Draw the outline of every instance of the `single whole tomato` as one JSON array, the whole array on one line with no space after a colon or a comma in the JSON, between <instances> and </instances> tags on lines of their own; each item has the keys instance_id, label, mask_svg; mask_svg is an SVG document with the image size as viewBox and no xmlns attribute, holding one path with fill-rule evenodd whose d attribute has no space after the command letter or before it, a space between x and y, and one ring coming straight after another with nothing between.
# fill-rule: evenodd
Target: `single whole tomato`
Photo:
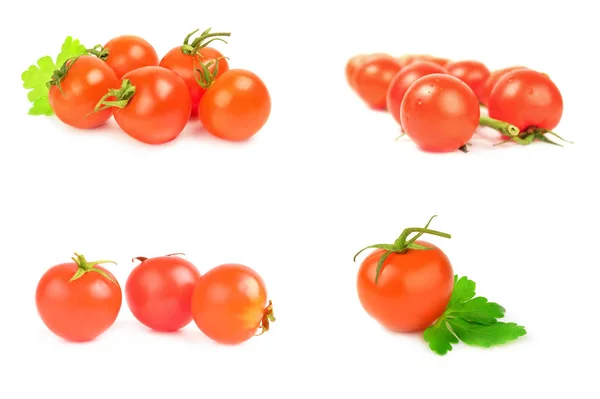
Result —
<instances>
[{"instance_id":1,"label":"single whole tomato","mask_svg":"<svg viewBox=\"0 0 600 399\"><path fill-rule=\"evenodd\" d=\"M352 80L353 80L357 93L367 105L373 109L382 110L386 110L386 100L388 88L393 78L401 68L400 62L390 56L369 57L362 65L356 69Z\"/></svg>"},{"instance_id":2,"label":"single whole tomato","mask_svg":"<svg viewBox=\"0 0 600 399\"><path fill-rule=\"evenodd\" d=\"M563 113L563 98L558 88L548 75L529 69L517 69L503 75L495 85L489 97L488 112L490 117L512 124L523 131L531 127L541 128L551 131L559 124Z\"/></svg>"},{"instance_id":3,"label":"single whole tomato","mask_svg":"<svg viewBox=\"0 0 600 399\"><path fill-rule=\"evenodd\" d=\"M489 102L489 97L492 91L496 84L499 80L505 74L514 70L521 69L527 69L522 66L512 66L514 67L509 67L493 71L488 78L485 83L482 90L480 98L481 103L487 107Z\"/></svg>"},{"instance_id":4,"label":"single whole tomato","mask_svg":"<svg viewBox=\"0 0 600 399\"><path fill-rule=\"evenodd\" d=\"M133 138L147 144L162 144L173 140L179 135L186 125L190 117L191 111L191 98L188 88L182 78L170 70L157 66L147 66L132 71L124 75L121 88L117 91L111 91L106 95L115 97L117 101L102 101L97 105L98 109L113 107L114 118L123 131Z\"/></svg>"},{"instance_id":5,"label":"single whole tomato","mask_svg":"<svg viewBox=\"0 0 600 399\"><path fill-rule=\"evenodd\" d=\"M69 341L80 342L93 340L113 325L120 311L122 300L121 288L114 276L107 270L99 265L110 261L100 261L88 262L83 255L75 254L72 262L59 264L46 271L39 281L36 290L36 306L41 319L48 329L58 336Z\"/></svg>"},{"instance_id":6,"label":"single whole tomato","mask_svg":"<svg viewBox=\"0 0 600 399\"><path fill-rule=\"evenodd\" d=\"M124 35L113 38L102 47L108 54L101 53L106 62L115 72L119 79L129 72L142 67L149 66L157 66L159 62L157 53L151 44L144 39L140 37L132 35Z\"/></svg>"},{"instance_id":7,"label":"single whole tomato","mask_svg":"<svg viewBox=\"0 0 600 399\"><path fill-rule=\"evenodd\" d=\"M480 112L479 102L473 91L463 82L457 78L446 74L430 74L416 80L408 89L401 104L401 124L405 132L422 150L430 152L449 152L459 149L470 140L479 124Z\"/></svg>"},{"instance_id":8,"label":"single whole tomato","mask_svg":"<svg viewBox=\"0 0 600 399\"><path fill-rule=\"evenodd\" d=\"M214 81L202 97L198 109L198 116L205 129L211 134L222 139L232 141L242 141L251 138L267 123L271 110L271 100L269 92L264 82L255 73L241 69L231 69L223 74L220 78Z\"/></svg>"},{"instance_id":9,"label":"single whole tomato","mask_svg":"<svg viewBox=\"0 0 600 399\"><path fill-rule=\"evenodd\" d=\"M198 69L202 69L202 64L206 64L210 73L214 74L214 79L218 79L221 75L229 70L229 65L226 58L217 50L206 46L193 55L184 53L181 47L176 47L167 53L161 60L159 65L174 72L184 80L190 92L192 103L192 111L191 116L197 116L199 103L206 90L198 81L199 77Z\"/></svg>"},{"instance_id":10,"label":"single whole tomato","mask_svg":"<svg viewBox=\"0 0 600 399\"><path fill-rule=\"evenodd\" d=\"M130 273L126 283L125 290L126 298L129 308L136 319L148 327L157 331L170 332L178 330L189 324L192 320L191 304L194 287L200 277L200 273L192 263L175 255L168 255L148 259L142 257L134 258L142 262Z\"/></svg>"},{"instance_id":11,"label":"single whole tomato","mask_svg":"<svg viewBox=\"0 0 600 399\"><path fill-rule=\"evenodd\" d=\"M435 73L446 73L447 71L441 66L435 63L428 61L414 61L399 71L394 77L390 83L388 90L386 99L387 109L397 122L401 124L400 115L400 107L405 94L409 87L418 79L424 76Z\"/></svg>"},{"instance_id":12,"label":"single whole tomato","mask_svg":"<svg viewBox=\"0 0 600 399\"><path fill-rule=\"evenodd\" d=\"M56 73L59 77L51 82L48 100L57 118L67 125L81 129L90 129L103 125L112 115L111 110L104 110L97 112L93 112L98 101L111 89L118 89L119 81L113 70L97 57L91 56L82 56L74 60L67 61L61 69Z\"/></svg>"},{"instance_id":13,"label":"single whole tomato","mask_svg":"<svg viewBox=\"0 0 600 399\"><path fill-rule=\"evenodd\" d=\"M262 278L253 270L246 266L238 264L224 264L210 270L202 276L196 285L192 299L192 312L194 320L199 329L210 338L219 343L232 345L241 343L255 336L258 330L267 331L271 322L275 321L271 303L267 304L267 292Z\"/></svg>"},{"instance_id":14,"label":"single whole tomato","mask_svg":"<svg viewBox=\"0 0 600 399\"><path fill-rule=\"evenodd\" d=\"M484 86L490 75L489 69L482 63L478 61L467 60L465 61L457 61L448 63L445 67L450 75L457 77L468 85L473 91L479 100L481 101Z\"/></svg>"},{"instance_id":15,"label":"single whole tomato","mask_svg":"<svg viewBox=\"0 0 600 399\"><path fill-rule=\"evenodd\" d=\"M361 264L357 277L357 293L362 306L368 314L386 328L395 332L411 332L424 330L438 319L445 310L451 297L454 281L453 269L449 260L442 250L428 242L414 239L407 240L409 233L419 231L415 228L404 229L399 239L393 244L387 245L388 249L377 249L368 255ZM448 234L425 229L419 230L450 239ZM376 247L370 246L364 249Z\"/></svg>"},{"instance_id":16,"label":"single whole tomato","mask_svg":"<svg viewBox=\"0 0 600 399\"><path fill-rule=\"evenodd\" d=\"M371 53L369 54L361 54L351 57L348 61L346 65L346 78L352 89L356 90L356 86L355 73L360 67L363 64L370 59L377 58L393 58L390 54L384 53Z\"/></svg>"}]
</instances>

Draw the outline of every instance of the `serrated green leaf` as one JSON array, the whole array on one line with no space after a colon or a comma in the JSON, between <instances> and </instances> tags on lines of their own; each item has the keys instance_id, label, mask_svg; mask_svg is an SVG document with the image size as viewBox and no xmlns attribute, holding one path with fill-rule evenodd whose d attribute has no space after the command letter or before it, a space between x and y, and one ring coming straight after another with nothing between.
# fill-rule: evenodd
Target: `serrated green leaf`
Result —
<instances>
[{"instance_id":1,"label":"serrated green leaf","mask_svg":"<svg viewBox=\"0 0 600 399\"><path fill-rule=\"evenodd\" d=\"M504 317L505 309L497 303L490 302L484 297L477 297L465 302L457 302L446 313L447 317L457 317L467 321L487 325L495 322L499 319Z\"/></svg>"},{"instance_id":2,"label":"serrated green leaf","mask_svg":"<svg viewBox=\"0 0 600 399\"><path fill-rule=\"evenodd\" d=\"M456 336L462 341L467 344L488 348L492 346L500 345L515 340L520 337L526 335L526 331L524 327L513 323L498 322L487 325L473 323L457 318L447 320Z\"/></svg>"},{"instance_id":3,"label":"serrated green leaf","mask_svg":"<svg viewBox=\"0 0 600 399\"><path fill-rule=\"evenodd\" d=\"M448 305L449 310L457 303L465 302L473 298L475 295L476 284L472 281L465 277L458 278L458 276L454 276L454 285L450 301Z\"/></svg>"},{"instance_id":4,"label":"serrated green leaf","mask_svg":"<svg viewBox=\"0 0 600 399\"><path fill-rule=\"evenodd\" d=\"M60 52L57 57L57 62L55 63L50 56L46 56L39 58L36 64L30 66L22 73L21 78L23 82L23 87L30 90L27 95L28 100L33 104L28 113L30 115L44 115L49 116L54 114L48 101L49 90L46 84L51 78L55 70L59 69L63 65L65 61L71 58L86 54L87 50L79 41L69 36L65 39Z\"/></svg>"},{"instance_id":5,"label":"serrated green leaf","mask_svg":"<svg viewBox=\"0 0 600 399\"><path fill-rule=\"evenodd\" d=\"M448 352L452 350L452 344L460 343L458 339L448 328L446 321L443 320L427 328L424 332L424 339L429 345L430 349L440 355L444 355Z\"/></svg>"}]
</instances>

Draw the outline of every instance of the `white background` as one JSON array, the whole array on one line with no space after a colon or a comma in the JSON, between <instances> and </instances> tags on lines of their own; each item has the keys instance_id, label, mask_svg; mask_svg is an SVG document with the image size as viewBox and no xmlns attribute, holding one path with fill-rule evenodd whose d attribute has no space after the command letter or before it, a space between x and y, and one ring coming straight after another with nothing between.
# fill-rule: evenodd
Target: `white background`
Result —
<instances>
[{"instance_id":1,"label":"white background","mask_svg":"<svg viewBox=\"0 0 600 399\"><path fill-rule=\"evenodd\" d=\"M596 66L586 42L599 35L587 1L555 2L536 1L470 2L319 2L255 1L143 3L112 1L88 3L64 0L59 6L40 1L18 2L3 10L2 103L3 126L0 150L2 285L0 292L0 398L232 398L379 397L541 397L550 393L582 398L592 398L594 357L597 353L599 264L596 254L598 146ZM131 140L111 123L103 130L88 132L72 130L52 118L27 116L26 92L20 82L20 73L44 54L56 55L66 35L74 35L90 46L127 32L145 37L161 55L178 44L189 30L209 27L233 32L229 45L219 45L234 67L251 69L262 77L271 91L273 104L271 120L255 138L244 144L226 143L197 132L193 122L175 142L154 148ZM278 319L269 333L232 348L213 344L191 324L177 335L152 334L133 319L125 304L115 325L92 344L67 344L49 333L36 314L34 295L37 281L48 267L68 260L73 251L120 262L111 269L123 285L132 267L131 257L183 252L203 272L221 263L240 262L255 268L265 279ZM393 141L399 132L391 116L367 110L345 83L344 70L346 59L357 52L430 53L455 59L476 58L493 69L520 63L549 73L566 99L563 120L557 131L576 143L563 148L544 145L491 147L490 140L479 134L470 153L425 154L407 140ZM506 319L527 326L528 335L513 344L488 350L460 345L443 358L432 353L419 335L392 335L383 330L364 313L356 297L354 253L365 245L394 240L404 227L423 225L432 214L439 214L431 227L452 233L452 240L432 238L449 256L456 272L478 282L478 293L506 307Z\"/></svg>"}]
</instances>

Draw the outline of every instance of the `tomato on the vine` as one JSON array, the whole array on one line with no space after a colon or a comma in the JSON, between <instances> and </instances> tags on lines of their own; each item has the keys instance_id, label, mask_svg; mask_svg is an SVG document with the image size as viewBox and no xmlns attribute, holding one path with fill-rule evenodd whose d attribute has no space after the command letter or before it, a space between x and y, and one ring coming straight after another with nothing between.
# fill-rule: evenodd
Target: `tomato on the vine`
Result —
<instances>
[{"instance_id":1,"label":"tomato on the vine","mask_svg":"<svg viewBox=\"0 0 600 399\"><path fill-rule=\"evenodd\" d=\"M405 94L408 89L415 81L424 76L435 73L446 73L446 70L441 66L435 63L428 61L414 61L399 71L394 77L390 83L388 90L386 99L387 109L397 122L401 124L400 115L400 107Z\"/></svg>"},{"instance_id":2,"label":"tomato on the vine","mask_svg":"<svg viewBox=\"0 0 600 399\"><path fill-rule=\"evenodd\" d=\"M401 124L405 132L422 150L432 152L449 152L462 148L470 140L479 124L480 112L479 101L471 89L463 82L457 78L446 74L430 74L416 80L408 89L401 104Z\"/></svg>"},{"instance_id":3,"label":"tomato on the vine","mask_svg":"<svg viewBox=\"0 0 600 399\"><path fill-rule=\"evenodd\" d=\"M122 35L114 38L107 42L103 47L97 45L91 52L103 58L106 62L115 72L118 78L120 78L127 73L136 69L147 66L158 66L158 56L156 51L150 43L141 37L133 35Z\"/></svg>"},{"instance_id":4,"label":"tomato on the vine","mask_svg":"<svg viewBox=\"0 0 600 399\"><path fill-rule=\"evenodd\" d=\"M522 131L532 128L539 128L551 131L559 124L563 113L563 98L558 88L548 75L529 69L516 69L503 75L495 85L490 95L488 107L489 117L504 121L514 125Z\"/></svg>"},{"instance_id":5,"label":"tomato on the vine","mask_svg":"<svg viewBox=\"0 0 600 399\"><path fill-rule=\"evenodd\" d=\"M353 80L357 93L367 105L376 110L386 110L386 98L389 85L395 75L401 68L400 62L390 56L382 55L383 56L370 57L361 65L356 70L353 76Z\"/></svg>"},{"instance_id":6,"label":"tomato on the vine","mask_svg":"<svg viewBox=\"0 0 600 399\"><path fill-rule=\"evenodd\" d=\"M59 264L48 269L39 281L36 290L36 306L41 319L48 329L58 336L66 340L78 342L93 340L113 325L120 311L122 300L121 288L113 275L100 265L112 261L87 261L83 255L75 254L72 262Z\"/></svg>"},{"instance_id":7,"label":"tomato on the vine","mask_svg":"<svg viewBox=\"0 0 600 399\"><path fill-rule=\"evenodd\" d=\"M271 322L275 321L271 302L267 303L267 294L264 282L260 276L252 269L246 266L238 264L224 264L210 270L202 276L196 285L192 299L192 312L194 320L199 329L210 338L219 343L232 345L244 342L256 335L259 329L261 334L269 329Z\"/></svg>"},{"instance_id":8,"label":"tomato on the vine","mask_svg":"<svg viewBox=\"0 0 600 399\"><path fill-rule=\"evenodd\" d=\"M200 277L200 273L192 263L174 254L151 258L140 257L133 259L142 262L130 273L125 286L125 293L128 306L135 318L148 327L157 331L170 332L178 330L186 326L192 321L191 300L195 285Z\"/></svg>"},{"instance_id":9,"label":"tomato on the vine","mask_svg":"<svg viewBox=\"0 0 600 399\"><path fill-rule=\"evenodd\" d=\"M465 61L457 61L449 63L445 66L449 74L458 78L467 84L473 91L481 102L483 89L486 82L490 75L489 69L482 63L478 61L467 60Z\"/></svg>"},{"instance_id":10,"label":"tomato on the vine","mask_svg":"<svg viewBox=\"0 0 600 399\"><path fill-rule=\"evenodd\" d=\"M48 100L57 118L67 125L82 129L91 129L104 124L112 115L111 110L105 110L98 112L93 112L98 101L111 89L119 88L119 81L113 70L104 62L97 57L84 55L66 62L63 67L54 73L49 92Z\"/></svg>"},{"instance_id":11,"label":"tomato on the vine","mask_svg":"<svg viewBox=\"0 0 600 399\"><path fill-rule=\"evenodd\" d=\"M223 74L220 78L209 83L209 87L200 101L198 109L198 116L205 129L211 134L222 139L232 141L241 141L249 139L253 136L267 123L271 110L271 98L265 83L253 72L241 69L231 69Z\"/></svg>"},{"instance_id":12,"label":"tomato on the vine","mask_svg":"<svg viewBox=\"0 0 600 399\"><path fill-rule=\"evenodd\" d=\"M203 64L207 66L208 71L212 74L215 80L229 70L229 65L227 60L222 53L211 47L206 46L215 40L221 40L220 36L229 36L231 33L211 33L209 28L191 43L188 41L196 31L192 32L186 37L182 46L178 46L169 51L161 60L159 65L174 72L184 80L190 92L192 103L192 111L191 116L197 116L199 103L206 90L199 82L203 68Z\"/></svg>"},{"instance_id":13,"label":"tomato on the vine","mask_svg":"<svg viewBox=\"0 0 600 399\"><path fill-rule=\"evenodd\" d=\"M369 246L360 251L355 257L366 249L377 248L362 261L357 277L357 291L360 302L366 312L384 327L395 332L410 332L424 330L441 316L449 302L454 284L454 275L450 261L442 250L430 243L417 239L424 233L450 238L448 234L428 229L429 223L423 228L406 228L394 244L380 244ZM415 236L408 238L412 233L419 233Z\"/></svg>"},{"instance_id":14,"label":"tomato on the vine","mask_svg":"<svg viewBox=\"0 0 600 399\"><path fill-rule=\"evenodd\" d=\"M124 75L120 89L109 91L97 106L98 110L114 107L113 112L115 120L122 130L135 139L148 144L159 144L168 142L176 138L186 126L191 114L191 99L189 91L182 78L170 70L157 66L147 66L132 71Z\"/></svg>"},{"instance_id":15,"label":"tomato on the vine","mask_svg":"<svg viewBox=\"0 0 600 399\"><path fill-rule=\"evenodd\" d=\"M497 70L493 71L488 78L483 86L481 94L479 98L482 104L487 107L489 102L489 97L493 89L502 76L509 72L519 69L527 69L522 66L513 66L511 67L504 68Z\"/></svg>"}]
</instances>

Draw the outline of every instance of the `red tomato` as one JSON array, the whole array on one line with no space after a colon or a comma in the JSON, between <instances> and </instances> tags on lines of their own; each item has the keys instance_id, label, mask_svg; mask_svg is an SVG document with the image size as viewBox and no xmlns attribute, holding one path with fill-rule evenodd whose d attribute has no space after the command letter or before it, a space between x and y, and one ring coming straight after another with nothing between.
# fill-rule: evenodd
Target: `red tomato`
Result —
<instances>
[{"instance_id":1,"label":"red tomato","mask_svg":"<svg viewBox=\"0 0 600 399\"><path fill-rule=\"evenodd\" d=\"M401 123L400 116L400 106L406 92L411 85L418 79L429 74L438 73L446 73L446 70L440 65L427 61L415 61L400 70L393 78L389 86L386 99L387 109L398 123Z\"/></svg>"},{"instance_id":2,"label":"red tomato","mask_svg":"<svg viewBox=\"0 0 600 399\"><path fill-rule=\"evenodd\" d=\"M246 70L238 69L233 69L228 71L212 84L201 99L198 110L198 116L204 127L211 134L222 139L232 141L242 141L251 138L265 125L269 117L271 109L271 100L269 92L263 81L254 73Z\"/></svg>"},{"instance_id":3,"label":"red tomato","mask_svg":"<svg viewBox=\"0 0 600 399\"><path fill-rule=\"evenodd\" d=\"M481 103L487 107L488 106L489 98L491 92L501 77L505 74L514 70L521 69L526 69L525 67L519 66L512 66L514 67L509 67L497 70L492 72L486 81L483 87L480 98Z\"/></svg>"},{"instance_id":4,"label":"red tomato","mask_svg":"<svg viewBox=\"0 0 600 399\"><path fill-rule=\"evenodd\" d=\"M423 77L414 82L407 91L401 105L401 124L406 133L422 150L432 152L448 152L457 150L468 142L473 135L479 123L480 113L479 101L471 89L464 82L452 76L443 74L431 74Z\"/></svg>"},{"instance_id":5,"label":"red tomato","mask_svg":"<svg viewBox=\"0 0 600 399\"><path fill-rule=\"evenodd\" d=\"M371 108L378 110L386 110L386 98L389 85L395 75L401 68L401 64L395 59L389 56L369 57L355 72L353 78L357 93Z\"/></svg>"},{"instance_id":6,"label":"red tomato","mask_svg":"<svg viewBox=\"0 0 600 399\"><path fill-rule=\"evenodd\" d=\"M122 86L119 92L109 93L117 98L117 102L99 103L98 106L116 106L113 111L116 122L128 135L144 143L151 144L159 144L168 142L176 138L186 126L191 114L191 99L189 91L183 79L168 69L156 66L149 66L137 69L124 75Z\"/></svg>"},{"instance_id":7,"label":"red tomato","mask_svg":"<svg viewBox=\"0 0 600 399\"><path fill-rule=\"evenodd\" d=\"M450 299L453 287L453 269L447 256L440 249L425 241L415 241L416 244L436 249L422 250L409 249L404 253L391 253L383 264L378 282L375 283L377 264L386 251L381 249L373 251L362 263L359 270L357 280L357 289L360 302L367 313L387 329L397 332L410 332L423 330L432 324L444 311Z\"/></svg>"},{"instance_id":8,"label":"red tomato","mask_svg":"<svg viewBox=\"0 0 600 399\"><path fill-rule=\"evenodd\" d=\"M101 60L92 56L81 56L73 62L68 61L61 70L65 76L54 81L49 91L49 102L57 118L67 125L82 129L89 129L97 127L103 124L112 116L112 112L108 110L93 112L96 105L109 89L115 89L119 87L119 82L113 70Z\"/></svg>"},{"instance_id":9,"label":"red tomato","mask_svg":"<svg viewBox=\"0 0 600 399\"><path fill-rule=\"evenodd\" d=\"M131 35L125 35L112 38L103 48L109 52L105 62L116 72L118 79L127 73L136 69L147 66L158 66L158 56L154 48L147 41L140 37Z\"/></svg>"},{"instance_id":10,"label":"red tomato","mask_svg":"<svg viewBox=\"0 0 600 399\"><path fill-rule=\"evenodd\" d=\"M514 125L523 131L530 127L536 127L551 131L558 125L562 117L563 109L563 99L559 90L552 80L546 75L530 69L517 69L503 75L494 87L489 98L488 112L490 117L496 119L507 122Z\"/></svg>"},{"instance_id":11,"label":"red tomato","mask_svg":"<svg viewBox=\"0 0 600 399\"><path fill-rule=\"evenodd\" d=\"M170 332L178 330L192 322L191 301L194 288L201 274L192 263L177 256L168 255L154 258L135 258L142 261L130 274L126 283L125 290L126 298L129 308L134 316L142 323L152 329L163 332Z\"/></svg>"},{"instance_id":12,"label":"red tomato","mask_svg":"<svg viewBox=\"0 0 600 399\"><path fill-rule=\"evenodd\" d=\"M48 329L58 336L66 340L79 342L93 340L112 326L117 317L121 307L122 299L121 288L113 275L100 265L109 261L88 262L83 255L75 254L74 262L59 264L48 269L38 282L36 293L36 306L41 319Z\"/></svg>"},{"instance_id":13,"label":"red tomato","mask_svg":"<svg viewBox=\"0 0 600 399\"><path fill-rule=\"evenodd\" d=\"M207 47L202 48L194 55L184 53L181 46L174 48L165 55L160 62L160 66L171 70L181 77L182 77L189 89L192 101L192 112L191 116L197 116L199 103L206 90L197 82L198 74L196 70L201 68L203 64L208 64L208 70L213 74L218 61L218 69L215 78L218 78L230 69L227 61L219 51L213 48Z\"/></svg>"},{"instance_id":14,"label":"red tomato","mask_svg":"<svg viewBox=\"0 0 600 399\"><path fill-rule=\"evenodd\" d=\"M445 66L449 74L458 78L467 84L473 91L479 100L481 101L483 89L486 81L490 75L489 69L481 62L467 60L469 61L457 61L449 63Z\"/></svg>"},{"instance_id":15,"label":"red tomato","mask_svg":"<svg viewBox=\"0 0 600 399\"><path fill-rule=\"evenodd\" d=\"M222 344L239 344L253 337L259 329L267 332L270 322L274 321L273 312L271 304L267 304L267 294L263 280L255 271L246 266L238 264L225 264L212 269L202 276L195 287L192 299L192 312L194 320L200 330L210 338Z\"/></svg>"},{"instance_id":16,"label":"red tomato","mask_svg":"<svg viewBox=\"0 0 600 399\"><path fill-rule=\"evenodd\" d=\"M346 66L346 78L351 87L356 91L356 71L367 61L371 59L380 58L393 58L390 54L384 53L371 53L369 54L360 54L353 57L349 60Z\"/></svg>"}]
</instances>

